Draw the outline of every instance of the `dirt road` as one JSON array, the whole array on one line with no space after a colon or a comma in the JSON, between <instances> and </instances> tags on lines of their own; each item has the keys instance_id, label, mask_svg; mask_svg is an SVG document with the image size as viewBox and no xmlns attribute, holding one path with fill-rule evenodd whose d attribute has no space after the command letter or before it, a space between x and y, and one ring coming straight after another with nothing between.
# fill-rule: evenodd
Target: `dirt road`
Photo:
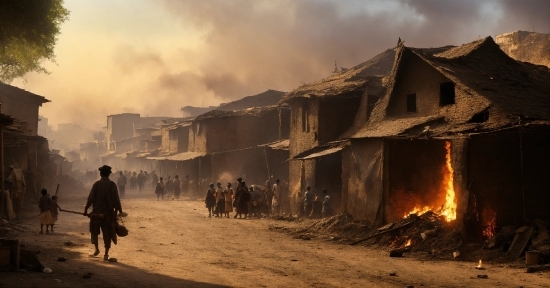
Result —
<instances>
[{"instance_id":1,"label":"dirt road","mask_svg":"<svg viewBox=\"0 0 550 288\"><path fill-rule=\"evenodd\" d=\"M38 256L43 265L54 270L51 274L35 272L0 272L0 287L349 287L484 287L550 287L549 273L526 274L524 267L516 266L485 264L486 270L474 270L476 263L447 261L422 261L410 258L388 258L388 252L366 247L337 244L321 239L309 240L295 239L284 233L269 231L270 225L297 225L280 221L259 219L247 220L208 217L204 204L199 201L153 201L153 194L148 198L123 199L124 211L130 215L124 221L130 232L128 237L119 239L119 245L113 246L110 256L118 259L118 263L111 263L90 255L93 251L88 232L88 218L73 214L61 213L55 233L47 235L39 235L37 213L27 213L18 224L23 228L10 234L8 238L20 239L25 250L40 250ZM85 203L84 195L70 199L61 199L58 203L65 209L82 211ZM477 279L478 274L488 274L488 279ZM57 262L58 257L65 257L67 262ZM85 273L91 273L91 277L84 278Z\"/></svg>"}]
</instances>

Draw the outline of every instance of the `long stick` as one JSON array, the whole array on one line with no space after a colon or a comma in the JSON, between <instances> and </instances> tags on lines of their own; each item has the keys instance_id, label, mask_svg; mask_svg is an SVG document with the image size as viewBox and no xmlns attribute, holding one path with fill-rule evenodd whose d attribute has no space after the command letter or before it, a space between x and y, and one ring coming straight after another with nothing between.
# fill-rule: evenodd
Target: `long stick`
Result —
<instances>
[{"instance_id":1,"label":"long stick","mask_svg":"<svg viewBox=\"0 0 550 288\"><path fill-rule=\"evenodd\" d=\"M60 211L67 212L75 214L84 215L82 212L71 211L69 210L60 209Z\"/></svg>"},{"instance_id":2,"label":"long stick","mask_svg":"<svg viewBox=\"0 0 550 288\"><path fill-rule=\"evenodd\" d=\"M55 191L55 196L57 196L59 190L60 184L57 184L56 193Z\"/></svg>"}]
</instances>

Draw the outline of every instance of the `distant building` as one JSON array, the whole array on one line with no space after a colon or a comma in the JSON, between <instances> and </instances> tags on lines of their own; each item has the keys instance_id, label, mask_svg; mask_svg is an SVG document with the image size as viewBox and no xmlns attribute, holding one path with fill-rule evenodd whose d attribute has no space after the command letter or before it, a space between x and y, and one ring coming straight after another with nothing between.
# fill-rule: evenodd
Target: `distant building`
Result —
<instances>
[{"instance_id":1,"label":"distant building","mask_svg":"<svg viewBox=\"0 0 550 288\"><path fill-rule=\"evenodd\" d=\"M26 123L26 127L23 131L25 135L34 136L38 135L39 109L44 103L51 102L44 97L10 85L5 84L0 82L0 103L2 103L2 114L9 115Z\"/></svg>"}]
</instances>

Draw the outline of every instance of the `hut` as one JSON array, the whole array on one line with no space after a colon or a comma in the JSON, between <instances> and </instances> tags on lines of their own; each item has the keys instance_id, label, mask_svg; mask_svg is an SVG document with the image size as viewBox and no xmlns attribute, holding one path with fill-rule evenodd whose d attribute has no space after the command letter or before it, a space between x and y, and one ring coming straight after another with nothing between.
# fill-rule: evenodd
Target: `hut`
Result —
<instances>
[{"instance_id":1,"label":"hut","mask_svg":"<svg viewBox=\"0 0 550 288\"><path fill-rule=\"evenodd\" d=\"M449 221L456 221L475 236L488 236L501 226L521 224L526 219L550 219L550 155L549 148L550 140L550 72L547 67L516 61L508 57L489 37L433 55L427 54L420 50L402 46L398 47L395 63L388 81L386 93L373 110L371 118L351 139L347 209L353 216L381 224L394 221L408 215L428 210L442 214Z\"/></svg>"}]
</instances>

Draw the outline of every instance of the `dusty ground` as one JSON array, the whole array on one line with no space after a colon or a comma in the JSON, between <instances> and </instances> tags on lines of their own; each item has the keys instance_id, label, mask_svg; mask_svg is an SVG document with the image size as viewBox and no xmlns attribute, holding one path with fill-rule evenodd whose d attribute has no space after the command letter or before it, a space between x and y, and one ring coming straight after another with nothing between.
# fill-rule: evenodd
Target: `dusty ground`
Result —
<instances>
[{"instance_id":1,"label":"dusty ground","mask_svg":"<svg viewBox=\"0 0 550 288\"><path fill-rule=\"evenodd\" d=\"M140 197L132 193L130 199L123 199L123 208L129 215L124 221L130 232L128 237L119 239L119 245L113 246L110 256L118 259L117 263L104 262L102 257L91 257L94 248L89 243L88 218L61 212L55 234L38 235L38 209L24 215L18 224L23 232L15 231L7 235L6 239L19 239L26 250L40 251L38 256L43 265L54 270L51 274L36 272L0 272L0 287L228 287L406 287L411 285L417 287L550 287L550 272L527 274L523 265L493 264L485 263L486 270L476 270L474 262L442 261L424 261L407 257L390 259L388 252L370 247L338 244L321 237L310 240L295 239L286 233L274 232L285 229L272 229L283 226L291 228L298 223L260 219L247 220L208 218L202 201L153 201L153 193ZM82 211L85 203L84 196L65 197L58 202L65 209ZM487 274L489 279L477 279L478 274ZM67 262L57 262L58 257L65 257ZM92 273L91 278L82 278L87 273ZM66 241L74 244L67 247Z\"/></svg>"}]
</instances>

